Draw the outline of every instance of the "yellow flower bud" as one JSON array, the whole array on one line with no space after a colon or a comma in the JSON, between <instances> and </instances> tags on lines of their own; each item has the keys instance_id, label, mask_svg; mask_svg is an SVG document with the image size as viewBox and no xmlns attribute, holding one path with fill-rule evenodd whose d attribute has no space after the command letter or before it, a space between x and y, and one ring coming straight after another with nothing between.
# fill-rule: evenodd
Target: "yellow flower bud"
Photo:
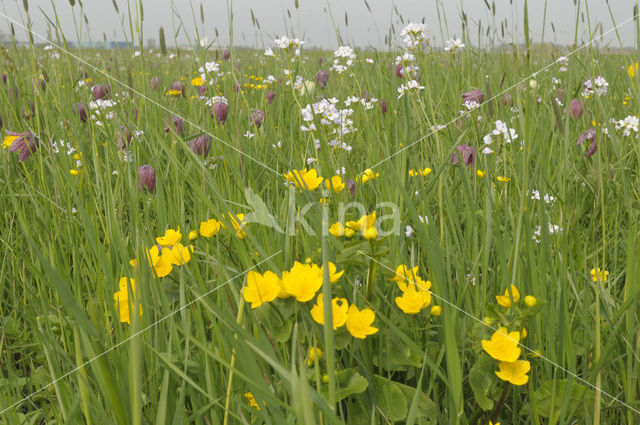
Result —
<instances>
[{"instance_id":1,"label":"yellow flower bud","mask_svg":"<svg viewBox=\"0 0 640 425\"><path fill-rule=\"evenodd\" d=\"M537 299L534 297L530 295L527 295L524 299L525 304L529 307L532 307L536 305L537 303Z\"/></svg>"},{"instance_id":2,"label":"yellow flower bud","mask_svg":"<svg viewBox=\"0 0 640 425\"><path fill-rule=\"evenodd\" d=\"M194 240L198 238L198 234L197 232L192 230L191 232L190 230L188 237L190 241Z\"/></svg>"},{"instance_id":3,"label":"yellow flower bud","mask_svg":"<svg viewBox=\"0 0 640 425\"><path fill-rule=\"evenodd\" d=\"M365 239L370 240L376 239L378 236L377 230L373 226L366 229L363 236L364 236Z\"/></svg>"},{"instance_id":4,"label":"yellow flower bud","mask_svg":"<svg viewBox=\"0 0 640 425\"><path fill-rule=\"evenodd\" d=\"M437 306L433 306L430 311L431 315L435 317L439 317L441 315L442 311L442 308L443 307L435 305Z\"/></svg>"}]
</instances>

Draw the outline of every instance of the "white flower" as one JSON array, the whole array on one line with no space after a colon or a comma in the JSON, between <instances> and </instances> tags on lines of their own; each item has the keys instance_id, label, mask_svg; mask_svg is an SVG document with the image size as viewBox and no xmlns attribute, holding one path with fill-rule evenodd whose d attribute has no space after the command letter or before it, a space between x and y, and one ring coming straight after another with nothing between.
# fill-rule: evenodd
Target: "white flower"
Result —
<instances>
[{"instance_id":1,"label":"white flower","mask_svg":"<svg viewBox=\"0 0 640 425\"><path fill-rule=\"evenodd\" d=\"M405 93L406 92L417 92L425 89L425 87L420 85L419 84L416 80L409 80L409 81L401 85L397 90L399 94L398 99L402 97Z\"/></svg>"},{"instance_id":2,"label":"white flower","mask_svg":"<svg viewBox=\"0 0 640 425\"><path fill-rule=\"evenodd\" d=\"M344 175L346 174L346 170L344 166L340 168L341 169L336 170L336 175Z\"/></svg>"},{"instance_id":3,"label":"white flower","mask_svg":"<svg viewBox=\"0 0 640 425\"><path fill-rule=\"evenodd\" d=\"M365 59L366 63L373 64L374 62L375 61L371 58L367 58Z\"/></svg>"},{"instance_id":4,"label":"white flower","mask_svg":"<svg viewBox=\"0 0 640 425\"><path fill-rule=\"evenodd\" d=\"M543 198L544 200L547 204L552 203L555 199L555 197L546 193Z\"/></svg>"},{"instance_id":5,"label":"white flower","mask_svg":"<svg viewBox=\"0 0 640 425\"><path fill-rule=\"evenodd\" d=\"M334 60L331 69L339 73L344 73L348 68L352 66L356 58L356 55L354 49L348 46L340 46L334 53Z\"/></svg>"},{"instance_id":6,"label":"white flower","mask_svg":"<svg viewBox=\"0 0 640 425\"><path fill-rule=\"evenodd\" d=\"M243 133L243 136L250 139L254 137L256 135L252 133L251 133L248 129L244 135Z\"/></svg>"},{"instance_id":7,"label":"white flower","mask_svg":"<svg viewBox=\"0 0 640 425\"><path fill-rule=\"evenodd\" d=\"M113 170L112 173L112 175L118 175L119 174L117 170Z\"/></svg>"},{"instance_id":8,"label":"white flower","mask_svg":"<svg viewBox=\"0 0 640 425\"><path fill-rule=\"evenodd\" d=\"M602 96L607 94L609 84L602 76L597 76L593 81L589 79L583 84L584 89L582 93L583 97L588 97L594 94L594 93L599 96Z\"/></svg>"},{"instance_id":9,"label":"white flower","mask_svg":"<svg viewBox=\"0 0 640 425\"><path fill-rule=\"evenodd\" d=\"M421 48L426 48L429 42L428 37L426 33L426 25L422 23L410 23L401 31L400 35L403 39L403 41L407 50L413 50Z\"/></svg>"},{"instance_id":10,"label":"white flower","mask_svg":"<svg viewBox=\"0 0 640 425\"><path fill-rule=\"evenodd\" d=\"M272 144L272 147L275 148L281 148L282 146L282 141L278 141L277 144Z\"/></svg>"},{"instance_id":11,"label":"white flower","mask_svg":"<svg viewBox=\"0 0 640 425\"><path fill-rule=\"evenodd\" d=\"M264 53L265 56L268 56L275 57L275 55L272 49L271 48L267 48Z\"/></svg>"},{"instance_id":12,"label":"white flower","mask_svg":"<svg viewBox=\"0 0 640 425\"><path fill-rule=\"evenodd\" d=\"M428 225L429 223L428 217L426 216L422 216L418 215L418 217L421 223L426 224Z\"/></svg>"},{"instance_id":13,"label":"white flower","mask_svg":"<svg viewBox=\"0 0 640 425\"><path fill-rule=\"evenodd\" d=\"M616 121L615 119L611 119L611 122L615 124L615 128L617 131L622 130L622 134L625 136L630 136L631 132L638 133L639 129L640 121L638 117L633 115L630 115L622 120Z\"/></svg>"},{"instance_id":14,"label":"white flower","mask_svg":"<svg viewBox=\"0 0 640 425\"><path fill-rule=\"evenodd\" d=\"M465 44L462 43L460 39L451 39L446 42L446 44L444 48L445 51L450 51L454 52L465 47Z\"/></svg>"},{"instance_id":15,"label":"white flower","mask_svg":"<svg viewBox=\"0 0 640 425\"><path fill-rule=\"evenodd\" d=\"M405 228L405 234L407 238L409 238L413 235L414 231L414 229L409 225L408 224Z\"/></svg>"},{"instance_id":16,"label":"white flower","mask_svg":"<svg viewBox=\"0 0 640 425\"><path fill-rule=\"evenodd\" d=\"M141 52L139 51L135 51L134 53L134 57L137 57L141 55Z\"/></svg>"}]
</instances>

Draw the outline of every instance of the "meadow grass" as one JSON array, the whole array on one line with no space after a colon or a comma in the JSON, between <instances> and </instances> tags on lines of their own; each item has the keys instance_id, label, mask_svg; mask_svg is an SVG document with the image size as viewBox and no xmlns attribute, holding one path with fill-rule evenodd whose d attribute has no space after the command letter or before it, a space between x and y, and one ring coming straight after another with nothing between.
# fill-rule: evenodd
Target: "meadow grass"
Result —
<instances>
[{"instance_id":1,"label":"meadow grass","mask_svg":"<svg viewBox=\"0 0 640 425\"><path fill-rule=\"evenodd\" d=\"M4 49L6 84L0 86L1 116L4 130L36 133L41 145L23 163L8 148L0 151L1 243L1 423L159 424L296 423L518 424L631 423L638 422L638 279L640 260L637 126L627 136L610 121L638 115L637 72L628 72L637 55L589 47L554 65L521 84L517 83L567 53L548 46L487 51L469 46L452 53L434 49L416 52L417 80L425 89L399 97L398 88L412 77L396 77L395 52L361 51L345 73L330 71L326 88L314 83L317 70L330 68L333 52L303 49L300 56L274 48L275 59L255 50L233 49L227 62L217 50L129 51L44 49L11 46ZM304 302L283 295L254 309L246 300L247 271L290 273L295 261L322 266L320 293L374 312L377 332L363 339L352 336L354 328L322 326L311 317L317 298ZM316 119L317 131L303 132L303 109L325 97L344 101L352 95L365 100L351 104L354 130L343 136L351 151L328 145L336 136ZM531 362L526 384L515 386L495 376L500 364L483 346L502 325L521 334L521 359ZM145 261L145 248L151 248L167 229L181 230L183 244L192 246L191 259L163 277ZM377 237L335 237L327 232L346 203L362 204L367 214L377 211ZM418 268L430 300L415 314L406 314L395 299L407 291L391 279L402 264ZM205 95L228 98L228 119L218 125L191 82L202 65L215 60L221 72ZM283 176L292 170L313 169L328 179L343 167L355 190L325 193ZM90 107L92 84L110 83L113 104L99 115ZM121 277L135 278L135 289L125 283L123 295L132 300L128 324L114 300ZM583 96L584 82L600 75L609 82L607 94ZM475 89L484 91L484 103L467 114L460 94ZM215 136L205 157L192 150L188 142L205 132ZM142 188L137 168L145 163L154 167L156 182L152 191ZM491 146L482 142L499 120L518 134L510 140L494 133ZM585 158L591 139L576 147L576 140L589 128L597 129L597 151ZM211 238L203 236L199 224L213 218L225 225ZM475 162L467 167L462 154L451 164L461 144L475 148ZM173 114L183 118L184 135L165 127ZM512 283L522 296L515 307L498 306L497 294L515 303ZM322 309L326 324L341 316L326 300ZM89 119L84 123L72 109L79 101L87 104ZM168 95L172 82L183 80L185 97ZM252 219L238 232L229 212ZM585 113L573 118L569 104L579 98ZM345 273L331 285L329 261ZM266 112L259 129L249 118L256 109ZM608 270L607 280L592 278L591 269ZM358 220L362 214L352 207L345 220ZM409 176L410 170L428 168L427 176ZM64 47L61 30L50 40ZM149 80L157 75L161 85L152 91ZM133 135L130 145L122 147L126 131ZM129 19L132 40L139 22ZM275 91L274 103L267 103L266 92ZM309 349L322 349L315 362ZM500 93L515 84L507 100ZM46 81L42 90L33 79ZM190 230L201 234L190 241Z\"/></svg>"}]
</instances>

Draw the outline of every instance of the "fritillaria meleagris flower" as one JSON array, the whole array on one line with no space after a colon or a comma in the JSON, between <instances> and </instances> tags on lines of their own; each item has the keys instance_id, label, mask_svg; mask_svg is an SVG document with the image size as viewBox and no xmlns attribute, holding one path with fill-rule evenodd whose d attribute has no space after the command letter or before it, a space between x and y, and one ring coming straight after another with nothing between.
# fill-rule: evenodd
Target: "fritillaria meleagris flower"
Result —
<instances>
[{"instance_id":1,"label":"fritillaria meleagris flower","mask_svg":"<svg viewBox=\"0 0 640 425\"><path fill-rule=\"evenodd\" d=\"M578 139L576 143L576 147L586 141L592 140L592 142L585 154L587 158L595 154L597 150L597 146L596 129L589 129L583 133Z\"/></svg>"},{"instance_id":2,"label":"fritillaria meleagris flower","mask_svg":"<svg viewBox=\"0 0 640 425\"><path fill-rule=\"evenodd\" d=\"M117 136L117 144L118 148L123 149L124 149L131 143L132 137L131 131L130 131L128 127L123 125L118 131Z\"/></svg>"},{"instance_id":3,"label":"fritillaria meleagris flower","mask_svg":"<svg viewBox=\"0 0 640 425\"><path fill-rule=\"evenodd\" d=\"M228 49L224 49L222 53L222 58L224 61L228 61L230 57L230 51Z\"/></svg>"},{"instance_id":4,"label":"fritillaria meleagris flower","mask_svg":"<svg viewBox=\"0 0 640 425\"><path fill-rule=\"evenodd\" d=\"M317 61L319 69L321 66L322 68L323 61L324 61L322 57L318 57L318 61Z\"/></svg>"},{"instance_id":5,"label":"fritillaria meleagris flower","mask_svg":"<svg viewBox=\"0 0 640 425\"><path fill-rule=\"evenodd\" d=\"M2 73L2 81L6 86L7 82L7 75L6 73Z\"/></svg>"},{"instance_id":6,"label":"fritillaria meleagris flower","mask_svg":"<svg viewBox=\"0 0 640 425\"><path fill-rule=\"evenodd\" d=\"M211 137L207 134L203 134L198 137L194 139L192 139L189 143L191 150L196 154L200 156L207 156L210 150L212 141Z\"/></svg>"},{"instance_id":7,"label":"fritillaria meleagris flower","mask_svg":"<svg viewBox=\"0 0 640 425\"><path fill-rule=\"evenodd\" d=\"M276 93L272 91L270 91L266 93L266 97L268 104L270 104L274 101Z\"/></svg>"},{"instance_id":8,"label":"fritillaria meleagris flower","mask_svg":"<svg viewBox=\"0 0 640 425\"><path fill-rule=\"evenodd\" d=\"M97 100L102 99L106 97L110 94L110 86L107 82L107 84L95 84L92 88L92 94L94 99Z\"/></svg>"},{"instance_id":9,"label":"fritillaria meleagris flower","mask_svg":"<svg viewBox=\"0 0 640 425\"><path fill-rule=\"evenodd\" d=\"M354 180L353 179L349 179L346 181L346 185L351 195L355 195L356 189L356 184Z\"/></svg>"},{"instance_id":10,"label":"fritillaria meleagris flower","mask_svg":"<svg viewBox=\"0 0 640 425\"><path fill-rule=\"evenodd\" d=\"M139 184L138 185L141 192L144 188L149 192L153 192L155 187L156 181L156 173L151 165L146 164L138 167Z\"/></svg>"},{"instance_id":11,"label":"fritillaria meleagris flower","mask_svg":"<svg viewBox=\"0 0 640 425\"><path fill-rule=\"evenodd\" d=\"M265 114L264 111L260 110L256 110L251 114L250 119L251 123L255 125L258 128L260 128L265 118Z\"/></svg>"},{"instance_id":12,"label":"fritillaria meleagris flower","mask_svg":"<svg viewBox=\"0 0 640 425\"><path fill-rule=\"evenodd\" d=\"M207 86L203 84L197 87L198 93L199 96L203 96L205 95L207 90Z\"/></svg>"},{"instance_id":13,"label":"fritillaria meleagris flower","mask_svg":"<svg viewBox=\"0 0 640 425\"><path fill-rule=\"evenodd\" d=\"M584 110L582 102L578 99L574 99L570 102L569 109L571 115L574 119L578 119L582 117Z\"/></svg>"},{"instance_id":14,"label":"fritillaria meleagris flower","mask_svg":"<svg viewBox=\"0 0 640 425\"><path fill-rule=\"evenodd\" d=\"M160 85L160 81L158 77L156 76L157 77L153 77L150 81L150 87L152 90L156 90Z\"/></svg>"},{"instance_id":15,"label":"fritillaria meleagris flower","mask_svg":"<svg viewBox=\"0 0 640 425\"><path fill-rule=\"evenodd\" d=\"M322 88L325 88L329 77L329 75L328 71L324 70L319 70L316 75L316 81L318 85Z\"/></svg>"},{"instance_id":16,"label":"fritillaria meleagris flower","mask_svg":"<svg viewBox=\"0 0 640 425\"><path fill-rule=\"evenodd\" d=\"M505 93L502 98L501 101L504 106L512 106L513 104L512 96L508 93Z\"/></svg>"},{"instance_id":17,"label":"fritillaria meleagris flower","mask_svg":"<svg viewBox=\"0 0 640 425\"><path fill-rule=\"evenodd\" d=\"M396 75L399 78L403 78L404 74L403 73L403 68L401 64L397 64L395 69Z\"/></svg>"},{"instance_id":18,"label":"fritillaria meleagris flower","mask_svg":"<svg viewBox=\"0 0 640 425\"><path fill-rule=\"evenodd\" d=\"M225 122L227 118L228 112L228 108L229 110L228 104L222 101L216 101L213 105L212 110L212 114L216 119L217 124L221 124Z\"/></svg>"},{"instance_id":19,"label":"fritillaria meleagris flower","mask_svg":"<svg viewBox=\"0 0 640 425\"><path fill-rule=\"evenodd\" d=\"M81 121L82 122L86 122L88 117L87 108L87 107L84 103L80 102L78 102L73 108L73 112L78 115L78 116Z\"/></svg>"},{"instance_id":20,"label":"fritillaria meleagris flower","mask_svg":"<svg viewBox=\"0 0 640 425\"><path fill-rule=\"evenodd\" d=\"M463 101L474 101L480 104L483 102L484 98L484 93L480 90L473 90L462 93L462 97Z\"/></svg>"},{"instance_id":21,"label":"fritillaria meleagris flower","mask_svg":"<svg viewBox=\"0 0 640 425\"><path fill-rule=\"evenodd\" d=\"M475 164L476 154L475 147L468 145L459 145L456 147L457 151L451 156L451 163L454 165L459 165L460 156L464 164L469 167L473 167Z\"/></svg>"},{"instance_id":22,"label":"fritillaria meleagris flower","mask_svg":"<svg viewBox=\"0 0 640 425\"><path fill-rule=\"evenodd\" d=\"M16 133L7 131L7 136L3 143L5 145L10 143L9 150L12 152L19 152L19 161L22 162L29 158L39 147L39 140L32 132Z\"/></svg>"},{"instance_id":23,"label":"fritillaria meleagris flower","mask_svg":"<svg viewBox=\"0 0 640 425\"><path fill-rule=\"evenodd\" d=\"M165 132L167 133L171 130L171 126L172 124L173 128L177 134L182 135L183 135L183 119L177 116L173 115L171 118L171 123L167 122L165 125Z\"/></svg>"},{"instance_id":24,"label":"fritillaria meleagris flower","mask_svg":"<svg viewBox=\"0 0 640 425\"><path fill-rule=\"evenodd\" d=\"M384 115L387 113L387 105L385 101L384 100L380 100L381 113Z\"/></svg>"}]
</instances>

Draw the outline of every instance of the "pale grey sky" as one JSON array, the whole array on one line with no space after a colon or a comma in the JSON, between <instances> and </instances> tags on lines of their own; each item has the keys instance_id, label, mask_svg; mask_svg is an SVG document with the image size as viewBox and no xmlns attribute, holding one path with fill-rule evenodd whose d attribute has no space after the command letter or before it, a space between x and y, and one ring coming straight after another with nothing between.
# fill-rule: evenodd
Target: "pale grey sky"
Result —
<instances>
[{"instance_id":1,"label":"pale grey sky","mask_svg":"<svg viewBox=\"0 0 640 425\"><path fill-rule=\"evenodd\" d=\"M462 36L461 13L465 12L468 18L470 36L473 43L477 43L479 22L483 32L483 45L487 46L487 24L491 25L489 37L502 44L501 23L505 23L504 42L523 42L523 0L476 0L367 0L370 12L364 0L298 0L299 8L295 8L295 0L234 0L233 4L234 44L261 48L271 46L274 36L285 35L304 39L308 46L331 48L338 46L336 28L345 43L353 46L384 48L385 37L393 24L397 34L406 22L418 22L424 19L435 45L443 45L443 39ZM47 22L45 14L54 21L53 2L66 37L70 40L77 40L75 21L82 32L80 39L101 41L104 32L109 40L129 39L129 5L135 18L136 0L115 0L121 13L117 14L111 0L76 0L73 9L68 0L28 0L33 30L47 36ZM169 46L173 45L173 33L178 32L178 44L187 43L187 34L193 41L196 23L201 34L211 42L216 40L215 29L219 32L218 45L229 45L228 0L143 0L144 8L143 39L157 39L160 25L165 28ZM536 43L542 41L544 21L544 41L568 45L572 44L575 36L577 7L572 0L529 0L530 33ZM608 8L606 0L587 0L592 31L606 32L631 17L635 0L610 0ZM634 24L629 22L607 36L602 44L619 47L618 35L625 47L635 45ZM27 19L22 0L0 0L2 14L24 23ZM583 0L575 0L581 5L578 33L578 43L589 40L587 12ZM19 39L26 39L25 30L15 28ZM251 10L258 21L260 30L252 25ZM485 4L495 4L495 18ZM200 7L202 3L205 21L203 26L200 20ZM5 24L3 32L8 33L9 21ZM84 23L83 14L87 17L88 25Z\"/></svg>"}]
</instances>

